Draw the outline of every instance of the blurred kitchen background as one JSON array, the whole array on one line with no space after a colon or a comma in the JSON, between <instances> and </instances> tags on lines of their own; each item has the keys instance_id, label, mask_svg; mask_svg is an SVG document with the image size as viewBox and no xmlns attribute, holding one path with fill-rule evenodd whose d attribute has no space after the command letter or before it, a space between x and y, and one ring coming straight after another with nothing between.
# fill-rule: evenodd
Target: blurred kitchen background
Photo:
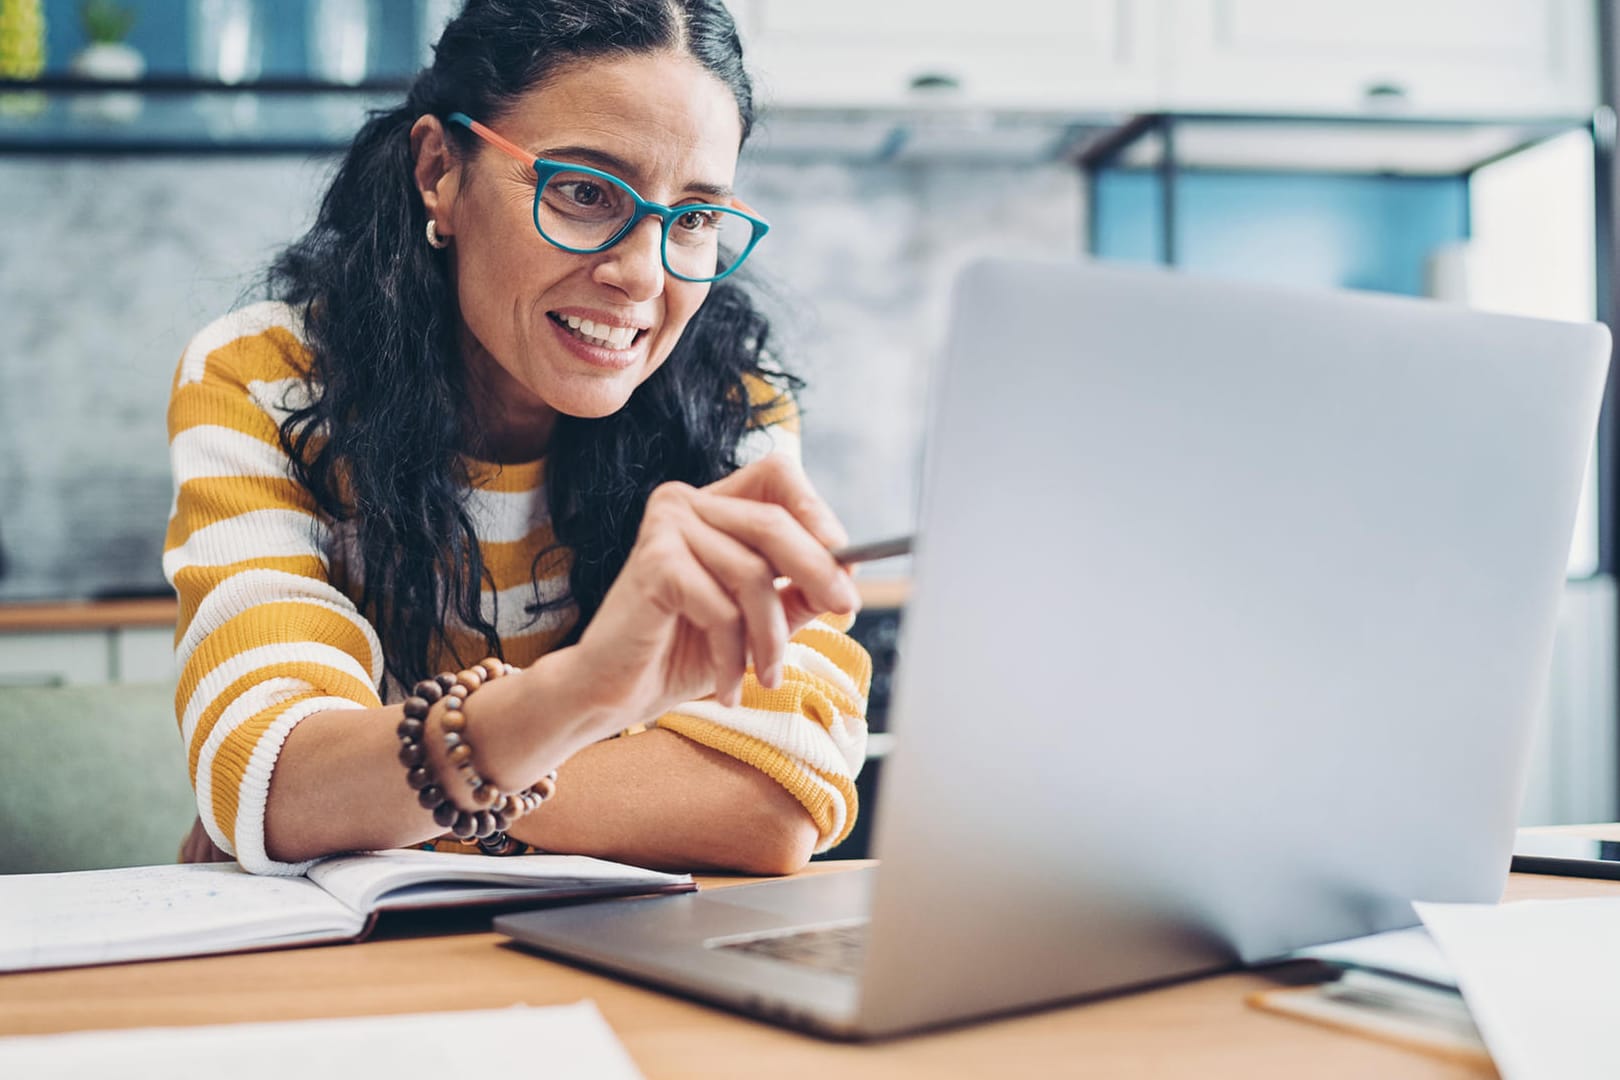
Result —
<instances>
[{"instance_id":1,"label":"blurred kitchen background","mask_svg":"<svg viewBox=\"0 0 1620 1080\"><path fill-rule=\"evenodd\" d=\"M1614 29L1609 5L1591 0L873 0L732 0L765 109L737 186L774 226L752 263L755 282L779 316L783 357L810 381L802 399L808 469L858 539L908 531L917 492L929 371L942 342L954 271L984 252L1063 260L1092 256L1293 285L1381 290L1557 318L1612 318ZM0 683L158 681L169 677L169 595L158 563L170 497L164 414L174 366L190 334L246 296L274 251L303 230L337 153L368 108L398 99L456 0L0 0L0 204L9 214L0 249ZM1525 822L1611 820L1620 815L1614 568L1615 445L1606 425L1570 562L1565 609ZM874 611L862 623L882 666L892 665L895 615ZM880 723L887 692L880 678L872 708ZM874 572L904 578L903 562ZM1031 406L1060 416L1061 401Z\"/></svg>"}]
</instances>

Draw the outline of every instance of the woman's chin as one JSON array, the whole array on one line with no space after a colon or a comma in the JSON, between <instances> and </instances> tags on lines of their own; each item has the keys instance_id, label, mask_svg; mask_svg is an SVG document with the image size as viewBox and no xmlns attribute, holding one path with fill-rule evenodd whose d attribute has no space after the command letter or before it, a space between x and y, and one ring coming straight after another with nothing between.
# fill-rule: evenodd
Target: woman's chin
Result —
<instances>
[{"instance_id":1,"label":"woman's chin","mask_svg":"<svg viewBox=\"0 0 1620 1080\"><path fill-rule=\"evenodd\" d=\"M621 380L593 379L585 381L586 385L569 386L553 398L548 396L546 401L560 414L581 419L600 419L611 415L623 408L637 385L635 381L627 379Z\"/></svg>"}]
</instances>

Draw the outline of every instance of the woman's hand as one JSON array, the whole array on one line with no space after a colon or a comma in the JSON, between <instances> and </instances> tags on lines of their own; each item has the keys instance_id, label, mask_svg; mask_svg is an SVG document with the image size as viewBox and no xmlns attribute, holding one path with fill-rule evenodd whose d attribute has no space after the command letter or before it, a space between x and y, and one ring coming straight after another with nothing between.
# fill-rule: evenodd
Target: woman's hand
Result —
<instances>
[{"instance_id":1,"label":"woman's hand","mask_svg":"<svg viewBox=\"0 0 1620 1080\"><path fill-rule=\"evenodd\" d=\"M749 663L767 689L781 686L785 648L791 635L822 612L851 613L859 607L859 597L850 575L828 551L848 542L844 530L792 459L772 454L703 489L670 482L651 494L634 549L577 647L577 669L591 674L598 700L626 726L650 720L678 704L713 694L722 704L736 705Z\"/></svg>"},{"instance_id":2,"label":"woman's hand","mask_svg":"<svg viewBox=\"0 0 1620 1080\"><path fill-rule=\"evenodd\" d=\"M184 863L228 862L235 861L233 857L216 846L199 819L194 821L192 828L182 842L179 852L179 862Z\"/></svg>"}]
</instances>

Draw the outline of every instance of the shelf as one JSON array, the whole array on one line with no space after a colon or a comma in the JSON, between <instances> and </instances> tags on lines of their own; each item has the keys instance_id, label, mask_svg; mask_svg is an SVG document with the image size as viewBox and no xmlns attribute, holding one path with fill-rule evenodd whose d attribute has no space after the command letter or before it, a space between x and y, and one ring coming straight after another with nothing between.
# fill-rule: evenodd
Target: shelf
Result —
<instances>
[{"instance_id":1,"label":"shelf","mask_svg":"<svg viewBox=\"0 0 1620 1080\"><path fill-rule=\"evenodd\" d=\"M393 79L350 85L284 80L232 85L178 78L119 83L52 77L33 82L0 81L0 153L166 153L335 152L344 149L370 109L389 108L403 99L410 83ZM1129 119L1124 115L918 107L856 110L789 108L763 110L746 154L751 161L785 162L1017 164L1075 160Z\"/></svg>"},{"instance_id":2,"label":"shelf","mask_svg":"<svg viewBox=\"0 0 1620 1080\"><path fill-rule=\"evenodd\" d=\"M1574 130L1611 130L1614 115L1605 108L1597 116L1494 119L1419 118L1404 116L1323 116L1187 114L1156 114L1140 117L1086 153L1082 163L1091 171L1113 168L1144 170L1164 168L1168 146L1171 166L1179 170L1342 173L1414 176L1457 176Z\"/></svg>"},{"instance_id":3,"label":"shelf","mask_svg":"<svg viewBox=\"0 0 1620 1080\"><path fill-rule=\"evenodd\" d=\"M403 83L345 85L282 81L233 86L179 79L124 83L102 83L50 78L34 84L0 81L0 153L169 153L334 152L346 146L370 109L388 107L401 99Z\"/></svg>"},{"instance_id":4,"label":"shelf","mask_svg":"<svg viewBox=\"0 0 1620 1080\"><path fill-rule=\"evenodd\" d=\"M1246 116L1207 114L1131 114L988 109L937 105L902 108L780 108L763 110L745 157L759 162L875 164L936 163L999 165L1078 161L1090 168L1161 168L1168 136L1176 167L1184 169L1457 175L1557 135L1593 126L1592 117L1529 119L1430 119L1401 116ZM345 147L370 110L390 107L402 100L410 82L397 78L350 85L284 79L232 85L176 77L120 83L51 76L34 82L0 81L0 153L164 153L337 152ZM1603 110L1598 123L1612 125L1612 113Z\"/></svg>"},{"instance_id":5,"label":"shelf","mask_svg":"<svg viewBox=\"0 0 1620 1080\"><path fill-rule=\"evenodd\" d=\"M986 166L1076 161L1130 120L1127 114L1095 114L1055 111L991 110L943 106L881 109L783 108L763 110L745 155L750 158L776 162L841 162L855 164L924 163L973 164Z\"/></svg>"}]
</instances>

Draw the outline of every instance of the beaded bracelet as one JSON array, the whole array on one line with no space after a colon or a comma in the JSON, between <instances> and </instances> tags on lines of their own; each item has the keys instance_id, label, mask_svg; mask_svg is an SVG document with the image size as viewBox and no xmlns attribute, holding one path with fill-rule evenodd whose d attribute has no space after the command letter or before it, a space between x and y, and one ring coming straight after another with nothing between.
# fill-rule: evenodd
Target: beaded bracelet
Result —
<instances>
[{"instance_id":1,"label":"beaded bracelet","mask_svg":"<svg viewBox=\"0 0 1620 1080\"><path fill-rule=\"evenodd\" d=\"M481 849L491 854L508 854L524 846L504 835L510 824L535 809L555 793L555 770L522 792L504 793L477 773L472 746L466 736L465 700L485 683L519 670L492 657L480 663L457 673L446 672L417 683L404 704L405 716L396 730L400 740L399 761L407 768L407 785L417 793L419 804L431 812L436 823L464 841L476 839ZM447 793L447 786L431 767L423 742L430 713L442 705L444 710L439 720L448 761L457 768L479 810L462 810Z\"/></svg>"}]
</instances>

